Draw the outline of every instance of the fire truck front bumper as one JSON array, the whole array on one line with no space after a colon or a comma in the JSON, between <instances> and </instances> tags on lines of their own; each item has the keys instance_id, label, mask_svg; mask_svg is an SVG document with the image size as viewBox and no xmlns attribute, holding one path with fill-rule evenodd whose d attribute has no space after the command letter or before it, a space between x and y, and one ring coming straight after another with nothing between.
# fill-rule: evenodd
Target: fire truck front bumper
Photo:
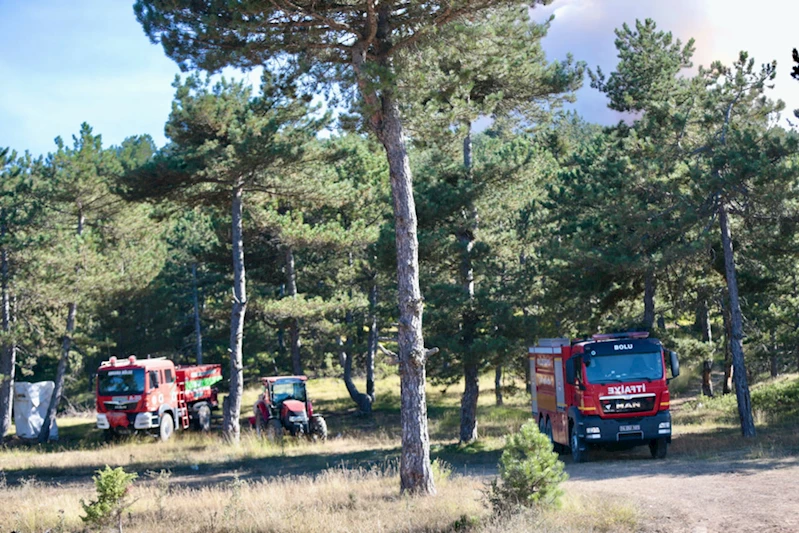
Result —
<instances>
[{"instance_id":1,"label":"fire truck front bumper","mask_svg":"<svg viewBox=\"0 0 799 533\"><path fill-rule=\"evenodd\" d=\"M628 444L633 446L647 443L655 439L665 438L667 442L671 442L671 416L669 411L662 411L653 416L629 418L605 419L595 416L585 416L577 421L578 435L585 439L585 443L608 444Z\"/></svg>"}]
</instances>

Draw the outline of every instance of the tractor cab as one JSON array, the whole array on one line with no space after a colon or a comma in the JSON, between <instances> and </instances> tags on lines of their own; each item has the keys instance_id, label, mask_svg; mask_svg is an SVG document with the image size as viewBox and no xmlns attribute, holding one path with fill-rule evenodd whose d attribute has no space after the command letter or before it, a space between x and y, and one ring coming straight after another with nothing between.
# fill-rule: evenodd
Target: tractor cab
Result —
<instances>
[{"instance_id":1,"label":"tractor cab","mask_svg":"<svg viewBox=\"0 0 799 533\"><path fill-rule=\"evenodd\" d=\"M276 376L260 378L264 388L254 407L254 416L251 421L258 434L266 436L270 440L276 440L282 437L283 432L287 432L294 436L306 435L315 438L325 439L327 435L327 429L324 419L320 416L314 414L312 404L308 398L306 388L307 376Z\"/></svg>"}]
</instances>

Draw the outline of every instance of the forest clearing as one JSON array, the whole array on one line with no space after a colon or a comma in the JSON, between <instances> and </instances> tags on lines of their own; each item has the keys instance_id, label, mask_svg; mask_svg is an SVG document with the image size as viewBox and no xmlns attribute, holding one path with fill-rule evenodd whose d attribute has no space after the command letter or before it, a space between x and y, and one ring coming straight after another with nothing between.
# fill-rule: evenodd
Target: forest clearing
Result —
<instances>
[{"instance_id":1,"label":"forest clearing","mask_svg":"<svg viewBox=\"0 0 799 533\"><path fill-rule=\"evenodd\" d=\"M781 395L758 391L776 390L789 400L799 393L799 376L794 375L755 389L759 436L753 441L742 438L736 430L734 407L728 397L702 401L689 391L680 397L674 414L675 434L669 459L653 461L644 447L625 452L598 452L590 463L575 464L564 454L568 475L562 507L494 518L484 500L488 482L497 475L497 461L503 444L502 435L515 430L529 415L529 396L519 382L508 388L504 407L495 406L493 391L487 388L480 400L481 438L475 445L458 445L449 438L458 421L458 393L430 388L432 457L439 495L429 499L397 494L399 443L398 377L381 380L374 412L368 418L353 411L341 381L326 379L310 383L319 409L331 420L331 438L326 442L284 440L283 446L268 444L246 431L239 446L226 445L217 431L207 435L186 432L163 444L148 436L105 445L89 414L63 420L62 442L42 447L11 443L0 456L2 476L0 530L23 533L82 530L80 500L93 497L92 474L108 464L139 474L131 489L132 504L124 520L125 530L153 532L173 527L189 532L234 531L408 531L522 531L567 532L682 531L795 532L799 508L789 492L799 474L797 412L776 415L766 398ZM742 494L746 494L747 512L734 513ZM255 400L256 389L247 389L246 400Z\"/></svg>"},{"instance_id":2,"label":"forest clearing","mask_svg":"<svg viewBox=\"0 0 799 533\"><path fill-rule=\"evenodd\" d=\"M0 475L0 532L116 531L553 531L792 531L799 527L788 487L797 477L799 398L799 111L776 96L775 86L799 93L799 50L779 44L758 57L741 47L717 59L700 47L687 18L663 28L651 17L626 15L607 35L615 61L597 66L580 57L592 49L573 31L568 46L550 54L544 44L559 22L612 4L627 12L626 0L425 0L134 0L115 28L114 47L78 39L72 26L46 47L46 61L10 60L50 74L62 46L79 42L72 59L103 55L102 72L127 68L132 43L155 47L174 75L156 134L133 127L109 143L87 120L40 151L18 146L16 132L0 146ZM43 39L50 9L76 25L90 10L99 32L111 7L79 6L68 13L51 0L49 9L20 7L22 15ZM612 121L592 122L574 107L589 88ZM148 100L154 83L145 74L117 107ZM704 5L711 19L728 6ZM50 120L40 112L25 125Z\"/></svg>"}]
</instances>

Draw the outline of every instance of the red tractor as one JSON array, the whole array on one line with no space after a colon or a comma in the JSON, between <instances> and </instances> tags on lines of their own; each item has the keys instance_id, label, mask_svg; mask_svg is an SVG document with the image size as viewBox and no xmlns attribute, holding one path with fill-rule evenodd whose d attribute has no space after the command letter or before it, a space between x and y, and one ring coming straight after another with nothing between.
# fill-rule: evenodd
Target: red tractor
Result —
<instances>
[{"instance_id":1,"label":"red tractor","mask_svg":"<svg viewBox=\"0 0 799 533\"><path fill-rule=\"evenodd\" d=\"M293 436L308 436L309 438L325 440L328 434L326 422L322 416L314 413L312 403L307 397L306 388L307 376L278 376L260 378L264 388L254 406L254 412L255 416L250 419L251 424L255 429L258 436L271 441L279 441L286 431Z\"/></svg>"}]
</instances>

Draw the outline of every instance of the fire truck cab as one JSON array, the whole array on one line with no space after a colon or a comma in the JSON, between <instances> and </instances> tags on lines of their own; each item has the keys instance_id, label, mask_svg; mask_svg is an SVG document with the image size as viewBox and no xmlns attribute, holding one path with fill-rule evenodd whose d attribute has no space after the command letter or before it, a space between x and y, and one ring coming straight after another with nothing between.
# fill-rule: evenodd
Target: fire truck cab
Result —
<instances>
[{"instance_id":1,"label":"fire truck cab","mask_svg":"<svg viewBox=\"0 0 799 533\"><path fill-rule=\"evenodd\" d=\"M587 460L590 447L604 447L614 449L648 445L653 458L665 458L671 438L670 396L667 383L679 374L679 362L675 352L665 350L658 339L649 338L647 332L596 334L590 339L571 341L565 338L543 339L528 351L531 375L532 411L541 432L548 434L557 452L569 448L576 463ZM667 363L672 377L667 379Z\"/></svg>"}]
</instances>

